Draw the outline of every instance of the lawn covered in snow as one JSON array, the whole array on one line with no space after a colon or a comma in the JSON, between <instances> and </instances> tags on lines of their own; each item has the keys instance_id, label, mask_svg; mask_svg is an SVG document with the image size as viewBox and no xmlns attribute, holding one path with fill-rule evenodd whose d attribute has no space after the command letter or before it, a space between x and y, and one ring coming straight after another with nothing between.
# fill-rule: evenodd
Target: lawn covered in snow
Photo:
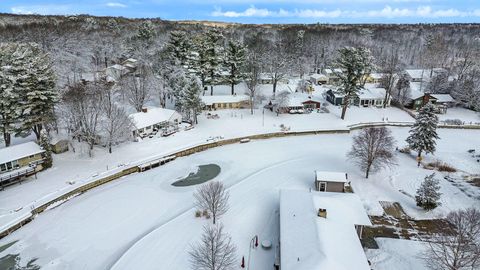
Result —
<instances>
[{"instance_id":1,"label":"lawn covered in snow","mask_svg":"<svg viewBox=\"0 0 480 270\"><path fill-rule=\"evenodd\" d=\"M427 244L417 241L399 239L377 238L376 240L379 246L379 249L371 249L366 251L367 258L371 263L372 270L405 270L410 269L421 270L425 270L429 269L425 266L424 261L421 256L427 247Z\"/></svg>"},{"instance_id":2,"label":"lawn covered in snow","mask_svg":"<svg viewBox=\"0 0 480 270\"><path fill-rule=\"evenodd\" d=\"M278 223L279 189L284 188L295 188L307 190L313 188L314 170L347 172L355 190L369 214L382 214L378 200L400 202L408 214L421 219L444 215L451 210L473 206L480 207L479 198L471 196L442 178L443 174L438 174L443 194L441 207L429 213L417 208L412 197L421 180L432 172L416 167L415 156L397 153L397 166L372 175L370 179L363 178L363 174L344 156L350 147L352 134L334 134L273 139L225 146L178 159L162 167L144 173L128 176L90 191L40 215L32 222L0 241L0 246L19 239L19 241L0 255L20 253L23 260L38 258L37 263L48 269L103 269L111 267L117 269L189 269L188 252L190 245L199 239L203 225L210 221L194 217L193 187L174 187L170 184L194 171L197 166L214 163L222 168L216 179L225 183L230 193L230 210L221 220L237 245L239 262L242 255L247 257L249 240L255 235L259 235L260 240L268 239L276 243L278 236ZM479 165L466 151L480 146L480 131L466 130L443 130L439 131L438 151L435 156L428 156L427 160L441 159L462 170L470 172L479 171ZM252 253L251 265L256 269L268 269L273 265L274 249L267 251L259 249ZM162 141L173 138L158 139L158 148L152 149L155 141L131 144L132 156L138 152L159 153ZM391 128L399 146L403 146L409 128ZM91 160L85 159L84 166L100 166ZM189 131L180 133L175 136L188 136Z\"/></svg>"}]
</instances>

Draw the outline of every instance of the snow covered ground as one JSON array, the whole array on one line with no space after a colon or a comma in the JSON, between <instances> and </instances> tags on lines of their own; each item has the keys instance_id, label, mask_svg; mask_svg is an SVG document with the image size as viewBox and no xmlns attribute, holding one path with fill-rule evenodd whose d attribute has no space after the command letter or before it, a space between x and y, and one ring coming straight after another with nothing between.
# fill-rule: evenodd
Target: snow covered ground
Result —
<instances>
[{"instance_id":1,"label":"snow covered ground","mask_svg":"<svg viewBox=\"0 0 480 270\"><path fill-rule=\"evenodd\" d=\"M209 138L221 136L225 138L239 137L262 133L279 132L282 124L288 127L293 131L320 129L342 129L351 124L366 122L374 122L381 121L388 116L389 121L413 121L407 113L395 108L384 109L351 107L347 113L347 120L343 121L339 119L340 107L329 106L331 113L316 113L296 115L284 114L277 115L271 111L258 109L251 115L249 110L218 110L212 113L219 114L219 119L207 119L205 112L199 118L199 123L194 129L177 133L169 137L148 138L141 142L135 143L131 142L123 144L115 148L113 154L108 154L105 148L97 147L92 158L88 156L86 145L78 146L75 154L72 151L54 156L53 168L47 170L38 174L38 179L32 178L19 185L15 185L1 192L0 201L0 225L17 217L21 213L13 211L24 207L28 209L30 204L36 205L38 200L65 188L71 188L70 182L74 182L73 186L77 186L92 176L115 168L121 164L126 164L153 156L165 155L175 150L201 143L205 143Z\"/></svg>"},{"instance_id":2,"label":"snow covered ground","mask_svg":"<svg viewBox=\"0 0 480 270\"><path fill-rule=\"evenodd\" d=\"M283 138L224 146L179 159L162 167L144 173L128 176L90 191L40 215L32 222L0 241L0 246L19 239L16 244L4 251L0 255L20 253L23 260L39 258L37 262L46 269L105 269L113 266L117 269L189 269L188 251L191 244L198 240L206 220L194 217L193 187L174 187L170 184L196 170L197 165L216 163L223 169L216 180L223 181L230 191L230 210L221 220L237 245L239 264L242 256L248 257L248 245L251 238L257 234L261 240L267 239L275 243L278 236L278 209L279 189L284 188L308 189L313 187L314 170L320 170L348 172L354 189L370 214L382 214L378 200L399 202L408 214L415 217L426 218L442 215L451 210L473 206L480 207L479 199L467 196L464 192L439 176L443 195L441 207L429 213L417 208L412 197L404 194L414 194L420 180L432 172L417 167L413 156L398 153L398 166L375 174L368 180L363 178L362 173L344 156L350 147L352 133ZM479 170L479 164L467 154L466 150L480 146L480 131L439 130L438 152L427 159L438 159L447 161L452 165L470 172ZM128 145L131 152L118 149L123 155L135 155L165 151L160 145L171 137ZM273 265L274 249L268 251L259 249L252 252L251 264L254 269L268 269ZM408 132L408 128L392 128L399 146L403 146ZM100 168L99 162L86 161L82 165ZM175 136L188 136L193 130L180 133ZM99 160L108 156L97 153ZM24 184L24 188L35 187ZM72 171L75 166L72 159ZM459 131L462 137L459 141Z\"/></svg>"},{"instance_id":3,"label":"snow covered ground","mask_svg":"<svg viewBox=\"0 0 480 270\"><path fill-rule=\"evenodd\" d=\"M439 117L439 121L459 119L467 124L474 123L480 123L480 113L470 110L464 108L456 107L454 108L448 108L447 113L445 114L440 114Z\"/></svg>"},{"instance_id":4,"label":"snow covered ground","mask_svg":"<svg viewBox=\"0 0 480 270\"><path fill-rule=\"evenodd\" d=\"M371 264L372 269L377 270L408 270L406 269L425 270L429 269L425 265L421 257L421 253L425 250L427 244L417 241L399 239L377 238L376 240L379 246L379 249L370 249L365 252Z\"/></svg>"}]
</instances>

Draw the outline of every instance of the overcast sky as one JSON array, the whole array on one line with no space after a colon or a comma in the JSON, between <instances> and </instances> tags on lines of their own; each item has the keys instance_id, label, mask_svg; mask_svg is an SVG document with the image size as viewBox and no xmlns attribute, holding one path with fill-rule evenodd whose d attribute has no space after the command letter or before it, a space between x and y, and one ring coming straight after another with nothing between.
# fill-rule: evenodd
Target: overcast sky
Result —
<instances>
[{"instance_id":1,"label":"overcast sky","mask_svg":"<svg viewBox=\"0 0 480 270\"><path fill-rule=\"evenodd\" d=\"M480 0L298 0L294 1L278 0L175 0L42 0L0 0L0 12L6 13L29 14L83 14L117 16L121 16L133 18L158 18L173 20L208 20L251 23L391 23L460 22L480 22Z\"/></svg>"}]
</instances>

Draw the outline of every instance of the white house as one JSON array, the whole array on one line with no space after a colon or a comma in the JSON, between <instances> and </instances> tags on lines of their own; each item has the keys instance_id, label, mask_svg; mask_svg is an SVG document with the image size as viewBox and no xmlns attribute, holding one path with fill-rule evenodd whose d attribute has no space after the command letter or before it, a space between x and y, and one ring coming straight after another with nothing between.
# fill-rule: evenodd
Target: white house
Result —
<instances>
[{"instance_id":1,"label":"white house","mask_svg":"<svg viewBox=\"0 0 480 270\"><path fill-rule=\"evenodd\" d=\"M334 69L327 68L323 70L323 74L327 76L329 79L329 83L333 83L338 81L339 78L338 78L337 74L340 74L344 72L342 70L338 68Z\"/></svg>"},{"instance_id":2,"label":"white house","mask_svg":"<svg viewBox=\"0 0 480 270\"><path fill-rule=\"evenodd\" d=\"M324 74L319 74L315 73L315 74L310 75L310 79L309 79L311 83L318 85L328 84L329 80L328 76L327 76Z\"/></svg>"},{"instance_id":3,"label":"white house","mask_svg":"<svg viewBox=\"0 0 480 270\"><path fill-rule=\"evenodd\" d=\"M442 68L434 68L432 69L406 69L405 71L409 78L411 82L428 82L432 76L433 77L436 73L442 72L446 72L446 70Z\"/></svg>"},{"instance_id":4,"label":"white house","mask_svg":"<svg viewBox=\"0 0 480 270\"><path fill-rule=\"evenodd\" d=\"M237 109L244 108L248 107L250 103L250 98L246 95L215 95L213 96L201 96L202 101L205 105L205 109L209 110L216 109Z\"/></svg>"},{"instance_id":5,"label":"white house","mask_svg":"<svg viewBox=\"0 0 480 270\"><path fill-rule=\"evenodd\" d=\"M302 190L280 190L280 269L285 270L353 270L371 270L359 239L362 235L363 227L372 225L360 199L355 193L310 192Z\"/></svg>"},{"instance_id":6,"label":"white house","mask_svg":"<svg viewBox=\"0 0 480 270\"><path fill-rule=\"evenodd\" d=\"M362 106L365 107L370 106L383 107L383 106L385 99L386 90L383 88L365 88L360 91L360 92L358 96L358 101L356 101L356 105ZM390 106L391 100L391 96L387 101L387 102L386 106Z\"/></svg>"},{"instance_id":7,"label":"white house","mask_svg":"<svg viewBox=\"0 0 480 270\"><path fill-rule=\"evenodd\" d=\"M160 130L172 127L177 127L182 121L182 117L179 113L174 110L152 107L148 108L144 108L141 112L134 113L129 115L129 116L135 126L132 129L134 137L140 136L141 137L147 136Z\"/></svg>"}]
</instances>

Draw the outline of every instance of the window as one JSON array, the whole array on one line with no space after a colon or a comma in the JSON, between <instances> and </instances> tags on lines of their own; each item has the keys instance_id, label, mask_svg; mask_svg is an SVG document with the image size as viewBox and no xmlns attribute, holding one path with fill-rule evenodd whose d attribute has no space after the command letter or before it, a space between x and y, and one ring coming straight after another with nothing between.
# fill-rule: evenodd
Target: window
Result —
<instances>
[{"instance_id":1,"label":"window","mask_svg":"<svg viewBox=\"0 0 480 270\"><path fill-rule=\"evenodd\" d=\"M326 187L327 183L325 182L319 182L319 191L324 192L326 191Z\"/></svg>"},{"instance_id":2,"label":"window","mask_svg":"<svg viewBox=\"0 0 480 270\"><path fill-rule=\"evenodd\" d=\"M0 171L6 171L7 169L6 164L0 164Z\"/></svg>"}]
</instances>

